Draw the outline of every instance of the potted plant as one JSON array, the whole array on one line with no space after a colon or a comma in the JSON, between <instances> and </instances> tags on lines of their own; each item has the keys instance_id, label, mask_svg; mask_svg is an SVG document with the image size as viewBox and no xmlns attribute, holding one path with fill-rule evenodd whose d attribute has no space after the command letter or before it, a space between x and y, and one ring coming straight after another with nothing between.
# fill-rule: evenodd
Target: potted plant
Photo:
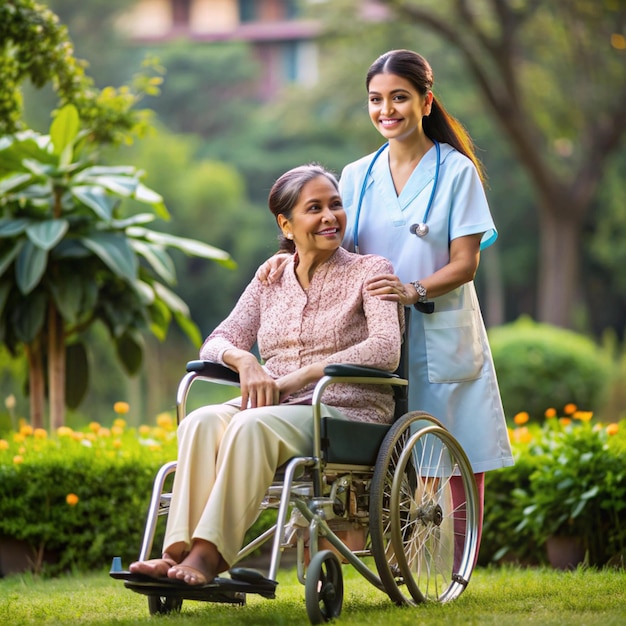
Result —
<instances>
[{"instance_id":1,"label":"potted plant","mask_svg":"<svg viewBox=\"0 0 626 626\"><path fill-rule=\"evenodd\" d=\"M626 541L626 450L621 439L611 437L617 430L617 425L592 424L590 413L576 412L573 419L547 419L543 426L532 431L525 453L532 457L534 468L525 487L516 489L512 498L523 509L523 517L515 531L529 533L539 546L545 544L551 564L560 568L571 568L583 561L591 565L603 565L625 553Z\"/></svg>"}]
</instances>

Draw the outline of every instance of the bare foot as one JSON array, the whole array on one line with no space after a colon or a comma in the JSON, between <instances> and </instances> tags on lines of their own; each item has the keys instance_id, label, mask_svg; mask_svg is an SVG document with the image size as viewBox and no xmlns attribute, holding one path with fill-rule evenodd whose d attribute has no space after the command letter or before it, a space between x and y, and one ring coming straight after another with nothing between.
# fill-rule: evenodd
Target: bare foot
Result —
<instances>
[{"instance_id":1,"label":"bare foot","mask_svg":"<svg viewBox=\"0 0 626 626\"><path fill-rule=\"evenodd\" d=\"M168 570L167 575L170 578L180 580L191 586L203 585L213 580L217 574L219 565L222 559L215 545L209 542L202 540L194 540L191 550L179 564L175 564Z\"/></svg>"},{"instance_id":2,"label":"bare foot","mask_svg":"<svg viewBox=\"0 0 626 626\"><path fill-rule=\"evenodd\" d=\"M169 569L177 564L176 561L170 557L166 552L162 558L146 560L147 561L137 561L130 564L129 569L130 573L137 573L152 577L153 578L162 578L167 577Z\"/></svg>"}]
</instances>

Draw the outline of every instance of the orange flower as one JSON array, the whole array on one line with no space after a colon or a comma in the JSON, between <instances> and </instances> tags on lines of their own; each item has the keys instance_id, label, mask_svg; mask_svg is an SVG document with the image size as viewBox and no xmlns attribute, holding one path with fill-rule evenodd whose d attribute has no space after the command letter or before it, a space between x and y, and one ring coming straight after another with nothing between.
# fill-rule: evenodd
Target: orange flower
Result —
<instances>
[{"instance_id":1,"label":"orange flower","mask_svg":"<svg viewBox=\"0 0 626 626\"><path fill-rule=\"evenodd\" d=\"M607 425L606 430L607 434L610 435L614 435L618 433L619 429L619 425L616 423L612 423Z\"/></svg>"},{"instance_id":2,"label":"orange flower","mask_svg":"<svg viewBox=\"0 0 626 626\"><path fill-rule=\"evenodd\" d=\"M33 429L31 425L27 424L26 424L20 427L20 434L24 435L25 436L29 436L33 434Z\"/></svg>"},{"instance_id":3,"label":"orange flower","mask_svg":"<svg viewBox=\"0 0 626 626\"><path fill-rule=\"evenodd\" d=\"M126 426L126 421L122 418L116 418L113 423L114 426L118 428L124 429Z\"/></svg>"},{"instance_id":4,"label":"orange flower","mask_svg":"<svg viewBox=\"0 0 626 626\"><path fill-rule=\"evenodd\" d=\"M564 413L567 415L571 415L577 411L577 407L574 403L569 403L565 405L564 409Z\"/></svg>"},{"instance_id":5,"label":"orange flower","mask_svg":"<svg viewBox=\"0 0 626 626\"><path fill-rule=\"evenodd\" d=\"M120 414L126 414L129 412L130 408L129 404L126 402L119 401L115 403L113 408L115 413Z\"/></svg>"},{"instance_id":6,"label":"orange flower","mask_svg":"<svg viewBox=\"0 0 626 626\"><path fill-rule=\"evenodd\" d=\"M139 427L139 433L141 436L146 437L149 435L151 430L150 426L144 424Z\"/></svg>"},{"instance_id":7,"label":"orange flower","mask_svg":"<svg viewBox=\"0 0 626 626\"><path fill-rule=\"evenodd\" d=\"M3 439L0 439L0 450L7 450L9 447L9 442Z\"/></svg>"},{"instance_id":8,"label":"orange flower","mask_svg":"<svg viewBox=\"0 0 626 626\"><path fill-rule=\"evenodd\" d=\"M47 438L48 434L46 429L41 428L36 428L33 433L34 437L38 439L43 439Z\"/></svg>"},{"instance_id":9,"label":"orange flower","mask_svg":"<svg viewBox=\"0 0 626 626\"><path fill-rule=\"evenodd\" d=\"M166 412L157 415L156 421L158 426L164 429L168 429L172 427L173 421L171 415Z\"/></svg>"},{"instance_id":10,"label":"orange flower","mask_svg":"<svg viewBox=\"0 0 626 626\"><path fill-rule=\"evenodd\" d=\"M573 414L573 418L577 419L584 422L588 422L592 419L593 415L593 412L589 411L577 411Z\"/></svg>"},{"instance_id":11,"label":"orange flower","mask_svg":"<svg viewBox=\"0 0 626 626\"><path fill-rule=\"evenodd\" d=\"M109 437L111 434L111 430L105 427L100 427L96 434L100 437Z\"/></svg>"},{"instance_id":12,"label":"orange flower","mask_svg":"<svg viewBox=\"0 0 626 626\"><path fill-rule=\"evenodd\" d=\"M66 496L66 503L70 506L74 506L79 502L79 498L76 494L72 493L71 493Z\"/></svg>"},{"instance_id":13,"label":"orange flower","mask_svg":"<svg viewBox=\"0 0 626 626\"><path fill-rule=\"evenodd\" d=\"M514 423L517 425L522 425L528 422L529 418L529 414L528 413L524 411L525 412L520 412L515 415L514 418Z\"/></svg>"},{"instance_id":14,"label":"orange flower","mask_svg":"<svg viewBox=\"0 0 626 626\"><path fill-rule=\"evenodd\" d=\"M68 436L72 436L73 432L71 428L67 426L62 426L56 429L57 436L61 437Z\"/></svg>"},{"instance_id":15,"label":"orange flower","mask_svg":"<svg viewBox=\"0 0 626 626\"><path fill-rule=\"evenodd\" d=\"M19 443L23 442L25 440L25 436L21 432L19 433L15 433L13 434L13 438L14 442Z\"/></svg>"},{"instance_id":16,"label":"orange flower","mask_svg":"<svg viewBox=\"0 0 626 626\"><path fill-rule=\"evenodd\" d=\"M96 433L100 430L101 426L98 422L93 421L89 424L89 428L92 432Z\"/></svg>"},{"instance_id":17,"label":"orange flower","mask_svg":"<svg viewBox=\"0 0 626 626\"><path fill-rule=\"evenodd\" d=\"M545 418L550 419L556 417L557 413L556 409L552 408L547 408L544 414Z\"/></svg>"},{"instance_id":18,"label":"orange flower","mask_svg":"<svg viewBox=\"0 0 626 626\"><path fill-rule=\"evenodd\" d=\"M13 463L17 465L23 463L24 458L20 455L15 455L13 458Z\"/></svg>"},{"instance_id":19,"label":"orange flower","mask_svg":"<svg viewBox=\"0 0 626 626\"><path fill-rule=\"evenodd\" d=\"M513 438L515 442L522 443L527 443L532 441L533 437L531 433L527 427L518 427L513 432Z\"/></svg>"},{"instance_id":20,"label":"orange flower","mask_svg":"<svg viewBox=\"0 0 626 626\"><path fill-rule=\"evenodd\" d=\"M571 419L566 417L563 417L559 419L559 421L562 426L566 426L570 424L571 424L572 420Z\"/></svg>"},{"instance_id":21,"label":"orange flower","mask_svg":"<svg viewBox=\"0 0 626 626\"><path fill-rule=\"evenodd\" d=\"M121 448L122 446L122 441L119 439L115 439L113 442L113 446L116 448Z\"/></svg>"}]
</instances>

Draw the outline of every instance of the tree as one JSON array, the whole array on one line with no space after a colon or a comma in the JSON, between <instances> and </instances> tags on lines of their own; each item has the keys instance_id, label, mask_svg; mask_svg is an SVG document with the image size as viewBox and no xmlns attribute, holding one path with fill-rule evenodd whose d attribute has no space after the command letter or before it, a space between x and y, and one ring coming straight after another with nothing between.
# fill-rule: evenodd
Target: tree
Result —
<instances>
[{"instance_id":1,"label":"tree","mask_svg":"<svg viewBox=\"0 0 626 626\"><path fill-rule=\"evenodd\" d=\"M555 2L549 0L489 1L452 0L426 3L412 0L379 0L392 9L397 19L426 27L440 36L460 52L484 99L509 140L535 191L540 227L540 250L537 295L537 318L542 321L566 327L572 325L576 301L580 293L580 251L583 229L605 171L621 145L626 131L626 41L624 34L626 6L618 0ZM454 13L459 20L449 19Z\"/></svg>"},{"instance_id":2,"label":"tree","mask_svg":"<svg viewBox=\"0 0 626 626\"><path fill-rule=\"evenodd\" d=\"M64 424L66 370L74 371L69 390L74 407L86 392L88 363L81 335L98 319L107 328L120 360L129 374L136 373L141 365L142 333L149 331L163 340L173 317L197 346L202 339L185 303L168 288L176 282L174 264L166 249L171 246L189 254L234 266L228 254L204 243L151 230L146 226L158 216L169 218L160 195L141 184L142 173L132 166L99 166L95 157L97 146L90 143L91 130L81 130L77 109L67 104L55 117L48 136L26 130L0 139L0 338L13 355L23 344L28 358L32 424L39 427L43 422L45 387L44 364L47 359L51 428ZM131 200L151 206L155 213L123 214L120 200Z\"/></svg>"}]
</instances>

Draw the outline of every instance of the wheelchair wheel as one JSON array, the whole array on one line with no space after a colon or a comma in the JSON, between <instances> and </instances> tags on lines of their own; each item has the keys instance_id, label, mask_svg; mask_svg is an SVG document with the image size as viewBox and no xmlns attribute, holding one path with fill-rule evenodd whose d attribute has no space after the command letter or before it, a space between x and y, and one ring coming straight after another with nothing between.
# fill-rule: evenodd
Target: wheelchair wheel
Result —
<instances>
[{"instance_id":1,"label":"wheelchair wheel","mask_svg":"<svg viewBox=\"0 0 626 626\"><path fill-rule=\"evenodd\" d=\"M170 596L162 596L150 595L148 598L148 606L150 615L166 614L180 612L183 601L181 598Z\"/></svg>"},{"instance_id":2,"label":"wheelchair wheel","mask_svg":"<svg viewBox=\"0 0 626 626\"><path fill-rule=\"evenodd\" d=\"M465 590L472 572L478 548L477 520L478 498L476 485L471 466L461 446L443 426L433 422L431 425L413 430L398 458L391 485L390 504L390 527L392 548L405 585L415 602L433 601L446 602L455 599Z\"/></svg>"},{"instance_id":3,"label":"wheelchair wheel","mask_svg":"<svg viewBox=\"0 0 626 626\"><path fill-rule=\"evenodd\" d=\"M370 488L369 516L370 520L370 545L380 579L390 599L398 605L414 604L413 596L406 589L398 560L395 555L391 541L391 491L393 479L396 473L400 456L412 434L422 428L441 424L427 413L417 411L408 413L394 422L386 436L379 450Z\"/></svg>"},{"instance_id":4,"label":"wheelchair wheel","mask_svg":"<svg viewBox=\"0 0 626 626\"><path fill-rule=\"evenodd\" d=\"M320 624L340 616L343 600L343 583L341 565L335 554L329 550L317 552L311 561L307 569L305 585L305 600L307 612L311 624Z\"/></svg>"}]
</instances>

